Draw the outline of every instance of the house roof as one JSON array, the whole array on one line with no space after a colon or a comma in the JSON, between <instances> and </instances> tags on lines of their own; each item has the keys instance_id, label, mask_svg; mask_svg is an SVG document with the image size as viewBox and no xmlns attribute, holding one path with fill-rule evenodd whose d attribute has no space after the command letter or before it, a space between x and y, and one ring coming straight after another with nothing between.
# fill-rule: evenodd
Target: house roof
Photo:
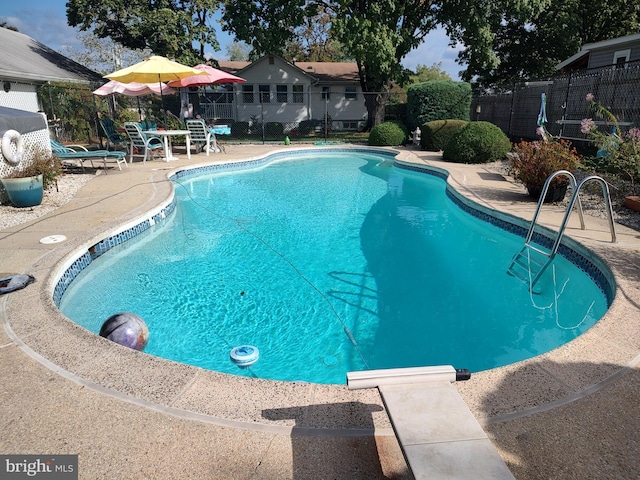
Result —
<instances>
[{"instance_id":1,"label":"house roof","mask_svg":"<svg viewBox=\"0 0 640 480\"><path fill-rule=\"evenodd\" d=\"M640 42L640 34L635 34L631 35L625 36L592 43L584 44L579 52L560 63L556 66L556 70L562 70L569 66L576 67L586 66L588 63L589 57L592 51L607 48L621 46L627 44Z\"/></svg>"},{"instance_id":2,"label":"house roof","mask_svg":"<svg viewBox=\"0 0 640 480\"><path fill-rule=\"evenodd\" d=\"M87 83L98 81L103 81L101 75L62 55L25 34L4 28L0 28L0 81L13 81L27 83L44 83L48 81Z\"/></svg>"},{"instance_id":3,"label":"house roof","mask_svg":"<svg viewBox=\"0 0 640 480\"><path fill-rule=\"evenodd\" d=\"M359 82L358 68L356 62L297 62L291 63L281 58L281 60L297 68L320 83ZM261 61L261 59L255 62L239 61L218 61L220 69L224 70L230 73L235 74L250 67L252 65Z\"/></svg>"}]
</instances>

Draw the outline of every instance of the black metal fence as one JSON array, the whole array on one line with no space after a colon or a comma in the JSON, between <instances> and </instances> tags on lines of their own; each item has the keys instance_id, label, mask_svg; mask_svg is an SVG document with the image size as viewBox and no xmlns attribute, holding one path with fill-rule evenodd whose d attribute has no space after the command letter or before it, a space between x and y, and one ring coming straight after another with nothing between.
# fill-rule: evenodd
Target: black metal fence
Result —
<instances>
[{"instance_id":1,"label":"black metal fence","mask_svg":"<svg viewBox=\"0 0 640 480\"><path fill-rule=\"evenodd\" d=\"M513 140L536 138L537 121L541 105L541 94L546 93L546 114L548 122L545 127L553 135L569 139L575 142L587 142L586 136L580 132L580 123L582 119L593 116L586 98L587 94L593 94L596 100L616 116L621 126L640 126L640 62L633 62L621 67L612 66L579 71L555 76L543 81L525 82L501 89L503 93L483 94L473 100L471 116L472 120L482 120L496 124ZM605 124L599 127L605 129L612 128Z\"/></svg>"},{"instance_id":2,"label":"black metal fence","mask_svg":"<svg viewBox=\"0 0 640 480\"><path fill-rule=\"evenodd\" d=\"M367 142L368 133L364 131L367 123L367 112L363 95L350 91L329 91L314 93L305 92L293 95L290 91L286 97L278 92L262 92L250 99L244 92L224 92L220 94L200 92L190 92L188 96L180 95L129 97L118 95L103 98L91 94L93 88L64 84L42 86L39 93L41 103L49 120L51 135L59 141L91 143L104 146L107 140L98 120L99 116L107 116L113 119L116 126L122 127L126 121L137 121L150 118L159 128L184 129L185 115L201 118L209 125L224 126L220 141L262 143L283 142L287 136L291 142L311 141ZM387 95L385 119L402 120L407 95L400 92Z\"/></svg>"}]
</instances>

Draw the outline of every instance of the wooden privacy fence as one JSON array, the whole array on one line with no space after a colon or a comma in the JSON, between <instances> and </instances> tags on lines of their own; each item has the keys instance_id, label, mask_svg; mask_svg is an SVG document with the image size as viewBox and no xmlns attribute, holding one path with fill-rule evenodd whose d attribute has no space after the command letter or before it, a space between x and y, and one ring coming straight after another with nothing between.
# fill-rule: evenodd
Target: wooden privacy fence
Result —
<instances>
[{"instance_id":1,"label":"wooden privacy fence","mask_svg":"<svg viewBox=\"0 0 640 480\"><path fill-rule=\"evenodd\" d=\"M497 125L513 140L536 138L537 121L540 110L542 93L546 93L546 128L553 135L580 142L588 141L585 135L580 132L580 120L594 116L586 99L587 94L592 93L598 101L616 116L622 127L640 126L640 62L633 62L621 67L612 66L573 72L555 76L543 81L526 82L500 89L500 93L485 93L473 99L471 115L472 120L488 121ZM610 132L611 126L603 124L599 128Z\"/></svg>"}]
</instances>

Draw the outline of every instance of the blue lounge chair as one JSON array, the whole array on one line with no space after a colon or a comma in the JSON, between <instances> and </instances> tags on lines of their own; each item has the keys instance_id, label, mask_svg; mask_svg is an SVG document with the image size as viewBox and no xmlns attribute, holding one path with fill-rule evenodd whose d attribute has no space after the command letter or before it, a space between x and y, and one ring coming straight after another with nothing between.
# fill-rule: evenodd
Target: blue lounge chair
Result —
<instances>
[{"instance_id":1,"label":"blue lounge chair","mask_svg":"<svg viewBox=\"0 0 640 480\"><path fill-rule=\"evenodd\" d=\"M120 134L116 129L114 123L110 118L105 117L100 119L100 123L105 134L107 139L107 150L109 150L110 143L114 148L123 147L126 151L127 145L127 138Z\"/></svg>"},{"instance_id":2,"label":"blue lounge chair","mask_svg":"<svg viewBox=\"0 0 640 480\"><path fill-rule=\"evenodd\" d=\"M105 171L107 170L107 159L114 159L121 171L121 163L127 165L126 160L126 152L101 150L89 151L84 146L76 145L65 146L54 140L50 139L53 156L54 155L64 161L77 161L79 165L84 171L84 161L89 160L94 169L93 159L102 159Z\"/></svg>"}]
</instances>

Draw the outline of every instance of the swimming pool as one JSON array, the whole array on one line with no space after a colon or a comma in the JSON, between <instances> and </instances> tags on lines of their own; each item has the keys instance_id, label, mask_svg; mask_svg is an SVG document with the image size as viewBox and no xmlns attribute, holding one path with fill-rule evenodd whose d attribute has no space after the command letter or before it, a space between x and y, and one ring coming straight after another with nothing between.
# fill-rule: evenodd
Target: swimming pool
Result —
<instances>
[{"instance_id":1,"label":"swimming pool","mask_svg":"<svg viewBox=\"0 0 640 480\"><path fill-rule=\"evenodd\" d=\"M111 314L129 310L145 318L151 333L147 353L219 371L275 379L344 384L346 370L444 364L477 371L500 366L543 353L571 340L594 324L607 309L607 297L581 270L561 256L541 281L541 295L530 295L527 286L505 273L512 257L522 245L521 237L464 213L446 194L443 178L393 166L388 155L363 151L355 153L314 153L313 158L288 155L264 167L197 176L181 176L176 182L176 209L165 221L100 256L69 285L59 303L62 313L95 333ZM240 370L229 361L229 349L246 343L260 348L260 360L249 370Z\"/></svg>"}]
</instances>

